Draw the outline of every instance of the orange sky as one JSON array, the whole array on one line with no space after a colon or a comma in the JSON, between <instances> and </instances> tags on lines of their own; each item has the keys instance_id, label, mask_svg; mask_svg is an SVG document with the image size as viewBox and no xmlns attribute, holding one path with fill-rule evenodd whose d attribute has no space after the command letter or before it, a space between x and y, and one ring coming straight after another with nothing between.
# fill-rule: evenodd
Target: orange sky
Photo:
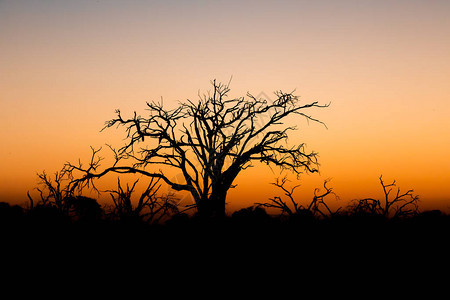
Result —
<instances>
[{"instance_id":1,"label":"orange sky","mask_svg":"<svg viewBox=\"0 0 450 300\"><path fill-rule=\"evenodd\" d=\"M450 197L447 189L450 178L450 19L450 1L420 1L178 1L23 1L0 1L0 149L0 200L26 201L26 191L35 187L37 171L55 172L66 160L89 159L90 146L99 147L106 143L120 143L123 136L112 130L100 133L104 121L114 116L114 109L119 108L126 114L135 110L144 113L145 101L163 99L169 107L174 107L179 100L196 99L198 90L208 91L211 79L227 82L232 75L231 96L242 96L248 91L255 95L263 93L271 97L274 90L293 91L305 101L331 102L329 109L314 111L314 116L325 122L328 127L300 122L300 130L290 138L291 142L306 142L309 149L320 153L321 175L302 176L299 197L309 198L325 178L332 178L330 184L341 199L338 205L345 205L352 199L380 195L379 175L383 174L387 182L396 179L401 189L413 188L421 198L423 208L450 209ZM263 167L255 167L238 176L238 187L229 193L230 207L242 207L278 194L269 184L279 175ZM255 188L255 177L260 184Z\"/></svg>"}]
</instances>

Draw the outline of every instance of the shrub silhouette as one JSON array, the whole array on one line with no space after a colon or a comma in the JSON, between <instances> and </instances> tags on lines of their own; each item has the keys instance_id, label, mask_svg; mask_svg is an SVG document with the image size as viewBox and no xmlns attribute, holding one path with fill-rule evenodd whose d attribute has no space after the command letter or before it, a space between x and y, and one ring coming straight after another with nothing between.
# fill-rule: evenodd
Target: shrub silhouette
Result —
<instances>
[{"instance_id":1,"label":"shrub silhouette","mask_svg":"<svg viewBox=\"0 0 450 300\"><path fill-rule=\"evenodd\" d=\"M15 223L21 222L24 216L24 212L23 208L18 205L12 205L12 207L9 203L5 202L0 202L0 222L4 224Z\"/></svg>"},{"instance_id":2,"label":"shrub silhouette","mask_svg":"<svg viewBox=\"0 0 450 300\"><path fill-rule=\"evenodd\" d=\"M296 201L293 195L295 191L299 186L299 185L287 189L286 184L288 180L286 176L282 178L277 178L276 181L272 184L279 188L284 192L284 196L288 198L289 202L283 200L281 196L276 196L269 199L271 201L264 203L256 203L259 206L276 209L280 211L282 215L285 215L292 219L294 218L298 219L311 220L320 217L332 216L338 213L341 208L339 208L335 211L332 211L324 199L329 195L333 195L337 197L332 188L327 187L328 180L325 180L323 186L325 190L324 192L320 193L320 189L315 188L313 197L309 204L303 205Z\"/></svg>"},{"instance_id":3,"label":"shrub silhouette","mask_svg":"<svg viewBox=\"0 0 450 300\"><path fill-rule=\"evenodd\" d=\"M235 211L232 215L232 219L235 221L242 223L252 224L254 223L258 224L265 223L269 222L271 218L263 207L259 206L250 206L250 207L239 209L241 210Z\"/></svg>"},{"instance_id":4,"label":"shrub silhouette","mask_svg":"<svg viewBox=\"0 0 450 300\"><path fill-rule=\"evenodd\" d=\"M97 200L95 199L83 196L73 196L65 199L66 204L69 209L69 213L72 217L74 219L79 221L88 222L96 221L101 219L103 214L103 210Z\"/></svg>"},{"instance_id":5,"label":"shrub silhouette","mask_svg":"<svg viewBox=\"0 0 450 300\"><path fill-rule=\"evenodd\" d=\"M402 218L417 215L419 211L418 206L419 197L414 195L413 194L413 189L401 194L399 187L393 197L391 197L391 193L396 185L395 179L392 183L386 184L383 180L382 174L379 178L380 183L382 187L384 195L384 199L380 200L372 198L366 198L354 201L349 207L352 214L358 216L375 217L377 216L385 218Z\"/></svg>"},{"instance_id":6,"label":"shrub silhouette","mask_svg":"<svg viewBox=\"0 0 450 300\"><path fill-rule=\"evenodd\" d=\"M121 184L119 177L116 190L107 190L111 196L114 206L112 214L122 220L133 221L140 221L144 220L149 223L157 223L168 216L170 214L178 214L178 206L173 196L171 195L158 196L157 194L161 186L159 183L160 179L151 178L150 182L138 198L137 205L133 206L132 196L135 190L136 185L139 180L136 180L131 187L131 189L127 182L126 189L124 189Z\"/></svg>"}]
</instances>

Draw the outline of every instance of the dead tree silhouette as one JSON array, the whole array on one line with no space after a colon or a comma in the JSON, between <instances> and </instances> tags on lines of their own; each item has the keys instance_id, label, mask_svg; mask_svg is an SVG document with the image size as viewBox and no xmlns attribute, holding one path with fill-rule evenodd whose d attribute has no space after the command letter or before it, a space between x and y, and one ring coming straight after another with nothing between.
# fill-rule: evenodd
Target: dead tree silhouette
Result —
<instances>
[{"instance_id":1,"label":"dead tree silhouette","mask_svg":"<svg viewBox=\"0 0 450 300\"><path fill-rule=\"evenodd\" d=\"M35 189L39 192L39 198L35 201L28 190L27 194L30 203L28 208L32 214L39 214L52 213L66 216L76 220L89 221L100 219L102 212L102 208L96 199L90 198L82 195L82 189L79 189L76 194L70 188L70 183L73 178L71 173L69 172L63 167L61 170L56 172L51 176L44 171L37 174L39 180L38 185ZM31 212L35 210L38 212Z\"/></svg>"},{"instance_id":2,"label":"dead tree silhouette","mask_svg":"<svg viewBox=\"0 0 450 300\"><path fill-rule=\"evenodd\" d=\"M380 183L382 187L384 195L384 199L380 200L372 198L366 198L354 201L349 207L352 214L356 215L375 216L380 216L386 218L395 218L408 217L417 215L419 211L418 208L419 197L417 195L413 195L413 190L409 190L405 193L401 193L398 187L394 197L390 195L396 185L395 179L391 184L386 184L383 180L382 174L379 178Z\"/></svg>"},{"instance_id":3,"label":"dead tree silhouette","mask_svg":"<svg viewBox=\"0 0 450 300\"><path fill-rule=\"evenodd\" d=\"M341 208L339 208L333 212L325 201L325 197L329 195L333 195L337 197L332 188L327 186L329 180L325 180L323 186L325 191L321 192L317 187L314 191L314 195L311 201L307 205L303 205L294 199L293 195L295 191L299 186L298 184L291 188L286 187L287 177L277 178L275 183L271 183L282 190L289 201L284 201L280 195L269 199L271 201L264 203L256 203L258 206L280 210L282 215L286 215L289 217L323 217L332 216L339 212Z\"/></svg>"},{"instance_id":4,"label":"dead tree silhouette","mask_svg":"<svg viewBox=\"0 0 450 300\"><path fill-rule=\"evenodd\" d=\"M50 176L44 171L37 174L39 180L38 185L35 189L39 192L40 198L36 202L33 198L28 191L27 193L30 203L30 209L32 209L37 205L49 207L54 207L58 210L62 212L67 212L69 208L67 199L68 199L74 196L73 192L69 188L69 184L72 179L71 175L64 167L59 171L54 173L54 177Z\"/></svg>"},{"instance_id":5,"label":"dead tree silhouette","mask_svg":"<svg viewBox=\"0 0 450 300\"><path fill-rule=\"evenodd\" d=\"M127 182L126 189L123 188L118 176L117 189L115 190L107 190L111 196L114 206L113 215L122 220L141 220L145 219L148 223L157 223L170 213L178 213L178 207L172 194L159 196L158 192L161 186L159 183L161 178L152 178L145 189L138 198L136 205L133 205L132 196L139 179L130 186Z\"/></svg>"},{"instance_id":6,"label":"dead tree silhouette","mask_svg":"<svg viewBox=\"0 0 450 300\"><path fill-rule=\"evenodd\" d=\"M213 91L199 97L197 102L188 100L172 110L164 109L163 103L147 102L148 117L142 117L136 113L129 119L124 118L120 110L116 110L117 116L106 123L104 129L114 127L124 127L126 132L126 144L117 151L112 148L115 158L114 164L100 171L100 158L96 156L98 152L94 150L91 160L87 167L70 163L66 164L66 170L72 174L76 172L82 174L71 182L71 190L94 184L94 180L111 172L120 173L133 173L163 180L167 184L175 191L188 191L195 202L195 206L200 216L224 216L227 192L234 187L234 182L239 173L252 165L256 161L286 169L296 174L304 172L318 172L317 152L306 152L304 144L285 146L289 133L297 128L293 126L286 126L282 123L290 116L299 116L315 122L323 123L305 113L308 109L329 107L326 105L320 105L316 102L302 104L297 96L279 91L275 93L276 99L271 103L265 99L258 99L247 92L247 97L228 99L229 86L212 81ZM185 182L174 182L160 170L149 170L149 167L170 167L179 170Z\"/></svg>"}]
</instances>

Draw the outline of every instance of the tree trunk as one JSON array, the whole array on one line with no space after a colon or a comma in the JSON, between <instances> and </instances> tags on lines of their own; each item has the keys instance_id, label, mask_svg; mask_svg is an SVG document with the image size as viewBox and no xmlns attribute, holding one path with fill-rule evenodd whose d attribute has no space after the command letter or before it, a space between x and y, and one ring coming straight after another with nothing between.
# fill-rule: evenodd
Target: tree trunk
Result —
<instances>
[{"instance_id":1,"label":"tree trunk","mask_svg":"<svg viewBox=\"0 0 450 300\"><path fill-rule=\"evenodd\" d=\"M216 179L212 186L211 193L207 199L201 199L197 206L199 215L204 217L211 218L221 218L225 217L225 209L226 199L227 193L240 170L239 164L236 164L228 169L219 179Z\"/></svg>"},{"instance_id":2,"label":"tree trunk","mask_svg":"<svg viewBox=\"0 0 450 300\"><path fill-rule=\"evenodd\" d=\"M221 218L225 217L225 208L226 190L218 193L213 191L209 198L205 199L201 199L198 204L198 210L199 216L207 218Z\"/></svg>"}]
</instances>

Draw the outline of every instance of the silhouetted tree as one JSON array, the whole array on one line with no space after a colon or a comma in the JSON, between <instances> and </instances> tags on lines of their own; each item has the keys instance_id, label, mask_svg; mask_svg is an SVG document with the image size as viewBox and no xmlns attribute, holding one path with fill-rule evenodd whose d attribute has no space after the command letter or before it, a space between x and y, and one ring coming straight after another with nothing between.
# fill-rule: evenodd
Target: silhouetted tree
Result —
<instances>
[{"instance_id":1,"label":"silhouetted tree","mask_svg":"<svg viewBox=\"0 0 450 300\"><path fill-rule=\"evenodd\" d=\"M325 191L321 192L317 187L314 191L314 195L311 201L307 205L303 205L296 201L293 195L295 191L300 185L297 185L291 188L286 188L287 176L282 178L277 178L275 183L271 183L282 190L289 201L282 200L284 199L279 195L269 199L270 201L266 203L257 203L257 205L268 208L274 208L280 210L282 215L286 215L290 217L314 217L323 216L321 217L331 216L339 212L341 208L339 208L335 211L332 211L325 201L325 197L329 195L333 195L337 197L332 188L327 187L329 180L325 180L323 186Z\"/></svg>"},{"instance_id":2,"label":"silhouetted tree","mask_svg":"<svg viewBox=\"0 0 450 300\"><path fill-rule=\"evenodd\" d=\"M132 196L136 186L139 180L137 180L131 185L131 189L127 182L126 189L124 189L121 184L119 177L116 190L106 190L109 192L114 204L114 209L113 214L123 220L128 220L132 219L137 220L146 219L147 222L152 223L158 223L163 218L169 215L169 213L178 213L178 207L173 195L165 195L161 196L157 195L161 185L159 185L160 179L151 178L151 179L145 190L140 195L136 205L133 205Z\"/></svg>"},{"instance_id":3,"label":"silhouetted tree","mask_svg":"<svg viewBox=\"0 0 450 300\"><path fill-rule=\"evenodd\" d=\"M350 205L350 212L356 215L379 216L386 218L394 218L414 216L418 214L418 206L419 198L417 195L413 195L413 190L409 190L405 193L401 193L398 187L394 197L391 196L391 192L393 191L393 187L396 187L396 183L395 179L391 184L387 184L383 181L382 174L379 178L384 194L384 199L380 200L372 198L366 198L354 201L354 203Z\"/></svg>"},{"instance_id":4,"label":"silhouetted tree","mask_svg":"<svg viewBox=\"0 0 450 300\"><path fill-rule=\"evenodd\" d=\"M286 147L289 132L297 128L290 126L286 126L282 123L290 116L299 116L315 122L321 122L304 113L309 109L316 107L327 107L316 102L301 104L299 98L291 93L276 92L276 99L271 103L264 99L258 99L251 95L233 99L228 99L229 86L212 81L213 91L203 96L196 102L188 100L172 110L165 109L162 103L147 103L148 117L142 117L135 112L131 118L124 118L119 109L115 118L107 122L104 129L116 126L126 128L126 144L117 151L113 149L115 157L115 164L99 172L100 160L94 151L91 161L87 167L70 163L66 165L68 172L80 171L82 175L71 182L71 190L93 184L94 179L99 178L111 172L120 173L134 173L163 180L175 191L189 191L201 216L223 216L225 212L225 203L228 190L232 187L237 175L257 161L289 170L296 174L317 171L317 154L313 152L307 153L303 144ZM179 170L185 182L175 182L160 170L148 170L152 166L158 167L167 166Z\"/></svg>"},{"instance_id":5,"label":"silhouetted tree","mask_svg":"<svg viewBox=\"0 0 450 300\"><path fill-rule=\"evenodd\" d=\"M73 196L73 192L69 188L69 184L72 179L70 172L67 172L65 168L62 168L59 172L55 172L53 177L49 176L45 171L37 174L39 180L36 189L40 195L40 199L36 201L33 199L29 192L26 193L30 201L30 209L33 209L36 205L45 206L50 206L54 207L62 212L67 212L68 208L67 203L68 198Z\"/></svg>"},{"instance_id":6,"label":"silhouetted tree","mask_svg":"<svg viewBox=\"0 0 450 300\"><path fill-rule=\"evenodd\" d=\"M36 189L39 193L40 198L36 201L28 191L27 194L30 202L29 209L29 213L42 216L49 215L50 220L52 215L60 215L65 217L69 217L76 220L89 221L100 219L103 211L96 199L86 197L81 195L82 189L77 189L77 194L72 190L70 188L70 183L73 179L72 174L64 167L59 171L54 173L54 177L49 175L44 171L37 174L39 180Z\"/></svg>"}]
</instances>

